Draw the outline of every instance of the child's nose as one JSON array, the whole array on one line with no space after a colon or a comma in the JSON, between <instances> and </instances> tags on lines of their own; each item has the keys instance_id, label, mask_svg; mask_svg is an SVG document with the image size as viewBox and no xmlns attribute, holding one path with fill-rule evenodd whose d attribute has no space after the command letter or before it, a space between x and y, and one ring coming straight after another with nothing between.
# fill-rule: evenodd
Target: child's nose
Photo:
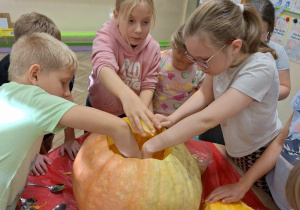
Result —
<instances>
[{"instance_id":1,"label":"child's nose","mask_svg":"<svg viewBox=\"0 0 300 210\"><path fill-rule=\"evenodd\" d=\"M71 91L70 91L69 87L65 89L64 94L65 97L69 97L71 95Z\"/></svg>"},{"instance_id":2,"label":"child's nose","mask_svg":"<svg viewBox=\"0 0 300 210\"><path fill-rule=\"evenodd\" d=\"M135 29L135 33L141 33L142 32L142 28L141 24L137 24Z\"/></svg>"}]
</instances>

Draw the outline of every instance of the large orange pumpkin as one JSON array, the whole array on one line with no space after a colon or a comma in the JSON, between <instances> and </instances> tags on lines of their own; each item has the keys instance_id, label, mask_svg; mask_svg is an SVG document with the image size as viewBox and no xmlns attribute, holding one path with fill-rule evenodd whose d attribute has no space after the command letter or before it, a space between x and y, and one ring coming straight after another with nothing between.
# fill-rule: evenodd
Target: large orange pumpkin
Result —
<instances>
[{"instance_id":1,"label":"large orange pumpkin","mask_svg":"<svg viewBox=\"0 0 300 210\"><path fill-rule=\"evenodd\" d=\"M91 134L85 141L80 150L74 163L72 176L73 188L73 192L78 205L79 209L99 209L103 210L128 209L140 210L145 209L173 209L182 209L199 209L202 190L201 178L199 169L194 159L183 144L177 146L155 154L155 158L147 159L125 158L118 151L111 138L98 134ZM135 134L137 140L140 147L149 137L145 137Z\"/></svg>"}]
</instances>

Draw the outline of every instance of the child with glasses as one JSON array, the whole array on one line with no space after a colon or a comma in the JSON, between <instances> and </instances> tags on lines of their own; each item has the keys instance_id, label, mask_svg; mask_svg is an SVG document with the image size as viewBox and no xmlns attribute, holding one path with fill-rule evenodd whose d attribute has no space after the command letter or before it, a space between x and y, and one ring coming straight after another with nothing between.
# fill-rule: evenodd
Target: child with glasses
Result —
<instances>
[{"instance_id":1,"label":"child with glasses","mask_svg":"<svg viewBox=\"0 0 300 210\"><path fill-rule=\"evenodd\" d=\"M236 163L245 173L237 183L223 186L214 190L207 198L208 203L220 200L224 203L234 202L241 199L254 183L264 190L269 191L264 178L260 178L275 166L276 160L272 150L278 143L272 140L281 132L281 124L277 112L277 104L279 92L279 81L275 61L277 53L260 40L261 24L261 19L257 11L250 5L236 4L229 0L211 0L199 6L190 17L184 28L184 39L188 54L195 60L206 76L201 88L188 99L182 106L169 116L157 115L161 122L162 126L169 127L169 129L146 142L142 148L142 154L144 158L150 158L154 152L159 151L184 142L200 134L217 125L221 124L224 137L226 150Z\"/></svg>"},{"instance_id":2,"label":"child with glasses","mask_svg":"<svg viewBox=\"0 0 300 210\"><path fill-rule=\"evenodd\" d=\"M276 43L277 42L270 41L274 28L275 22L275 9L271 1L267 0L251 0L247 2L254 7L255 7L260 14L261 16L262 22L261 41L263 41L268 44L271 48L275 49L278 54L278 58L276 60L276 66L278 71L280 87L279 97L278 100L282 100L288 97L289 94L291 89L290 74L290 68L289 59L284 47Z\"/></svg>"},{"instance_id":3,"label":"child with glasses","mask_svg":"<svg viewBox=\"0 0 300 210\"><path fill-rule=\"evenodd\" d=\"M168 116L178 109L202 84L204 77L203 71L199 70L195 62L187 57L188 55L185 54L186 50L182 36L183 26L182 26L171 36L171 49L166 51L162 51L162 58L160 66L160 71L158 77L158 83L154 92L153 105L153 109L154 113L156 113Z\"/></svg>"},{"instance_id":4,"label":"child with glasses","mask_svg":"<svg viewBox=\"0 0 300 210\"><path fill-rule=\"evenodd\" d=\"M284 47L270 40L271 37L274 30L275 20L275 9L271 1L267 0L251 0L247 2L257 9L260 14L262 21L261 40L268 44L271 48L275 49L278 54L278 58L276 60L276 66L278 71L280 88L279 89L279 96L278 100L282 100L288 97L291 89L290 74L290 68L289 59ZM199 139L202 139L208 141L217 143L224 144L223 136L222 131L219 125L215 127L200 135L199 134Z\"/></svg>"}]
</instances>

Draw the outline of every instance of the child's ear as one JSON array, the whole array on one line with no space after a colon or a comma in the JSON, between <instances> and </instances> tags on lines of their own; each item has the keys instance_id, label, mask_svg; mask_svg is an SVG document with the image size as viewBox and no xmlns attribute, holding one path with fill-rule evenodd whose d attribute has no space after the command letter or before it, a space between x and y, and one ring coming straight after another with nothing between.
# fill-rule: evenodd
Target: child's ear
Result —
<instances>
[{"instance_id":1,"label":"child's ear","mask_svg":"<svg viewBox=\"0 0 300 210\"><path fill-rule=\"evenodd\" d=\"M39 77L41 73L41 69L39 65L37 64L35 64L31 66L30 67L28 71L28 78L32 85L37 85L38 83L38 77Z\"/></svg>"},{"instance_id":2,"label":"child's ear","mask_svg":"<svg viewBox=\"0 0 300 210\"><path fill-rule=\"evenodd\" d=\"M118 11L114 9L113 11L114 21L116 25L119 25L119 15Z\"/></svg>"},{"instance_id":3,"label":"child's ear","mask_svg":"<svg viewBox=\"0 0 300 210\"><path fill-rule=\"evenodd\" d=\"M235 40L231 43L232 49L232 53L233 55L237 55L240 51L242 47L242 41L241 39L237 39Z\"/></svg>"}]
</instances>

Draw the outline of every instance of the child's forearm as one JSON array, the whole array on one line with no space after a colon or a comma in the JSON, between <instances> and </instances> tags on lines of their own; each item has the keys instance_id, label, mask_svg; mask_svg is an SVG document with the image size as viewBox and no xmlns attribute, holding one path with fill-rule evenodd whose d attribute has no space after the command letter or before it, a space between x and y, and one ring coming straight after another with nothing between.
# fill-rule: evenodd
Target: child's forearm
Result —
<instances>
[{"instance_id":1,"label":"child's forearm","mask_svg":"<svg viewBox=\"0 0 300 210\"><path fill-rule=\"evenodd\" d=\"M152 157L152 154L155 152L161 151L170 147L172 147L178 144L183 143L188 140L207 130L211 127L210 124L204 123L204 121L198 121L199 116L197 116L201 113L197 113L197 114L192 115L180 121L176 124L165 131L147 141L143 146L143 157L146 158Z\"/></svg>"},{"instance_id":2,"label":"child's forearm","mask_svg":"<svg viewBox=\"0 0 300 210\"><path fill-rule=\"evenodd\" d=\"M153 114L154 112L153 107L153 103L151 102L148 108Z\"/></svg>"},{"instance_id":3,"label":"child's forearm","mask_svg":"<svg viewBox=\"0 0 300 210\"><path fill-rule=\"evenodd\" d=\"M71 128L68 127L64 129L65 139L65 141L68 141L75 140L75 135L74 130L75 129Z\"/></svg>"},{"instance_id":4,"label":"child's forearm","mask_svg":"<svg viewBox=\"0 0 300 210\"><path fill-rule=\"evenodd\" d=\"M255 182L257 180L270 171L276 164L277 159L280 154L282 147L283 146L276 143L278 142L274 142L274 139L273 141L264 152L263 154L254 164L244 175L244 176L238 181L244 185L242 186L246 186L246 189L250 189ZM277 144L272 144L273 142Z\"/></svg>"},{"instance_id":5,"label":"child's forearm","mask_svg":"<svg viewBox=\"0 0 300 210\"><path fill-rule=\"evenodd\" d=\"M201 98L201 92L197 91L172 114L169 116L172 122L172 123L176 123L188 116L189 116L201 110L202 108L201 106L200 108Z\"/></svg>"},{"instance_id":6,"label":"child's forearm","mask_svg":"<svg viewBox=\"0 0 300 210\"><path fill-rule=\"evenodd\" d=\"M285 86L287 85L282 85L280 84L279 98L278 99L279 101L287 98L290 93L290 87Z\"/></svg>"},{"instance_id":7,"label":"child's forearm","mask_svg":"<svg viewBox=\"0 0 300 210\"><path fill-rule=\"evenodd\" d=\"M106 112L101 111L94 108L77 105L75 105L66 112L59 122L60 125L88 131L105 135L112 137L121 153L127 156L134 157L139 157L139 149L128 124L123 120L117 117Z\"/></svg>"},{"instance_id":8,"label":"child's forearm","mask_svg":"<svg viewBox=\"0 0 300 210\"><path fill-rule=\"evenodd\" d=\"M281 152L284 142L287 137L289 132L289 128L292 120L293 114L292 115L282 131L270 144L261 156L245 174L240 180L239 182L243 183L246 186L250 189L254 182L267 173L276 165L276 162Z\"/></svg>"},{"instance_id":9,"label":"child's forearm","mask_svg":"<svg viewBox=\"0 0 300 210\"><path fill-rule=\"evenodd\" d=\"M212 89L212 79L211 77L207 77L204 81L204 82L200 89L197 91L185 102L171 115L170 116L171 121L176 123L184 118L202 110L213 101L213 95L212 91L206 91Z\"/></svg>"},{"instance_id":10,"label":"child's forearm","mask_svg":"<svg viewBox=\"0 0 300 210\"><path fill-rule=\"evenodd\" d=\"M148 107L152 104L153 92L152 90L145 90L141 91L139 96L141 100L142 100L146 107Z\"/></svg>"},{"instance_id":11,"label":"child's forearm","mask_svg":"<svg viewBox=\"0 0 300 210\"><path fill-rule=\"evenodd\" d=\"M122 97L126 97L129 93L130 94L134 93L121 79L116 73L114 70L108 67L103 67L105 68L102 68L99 74L99 78L98 78L102 85L111 93L116 97L122 100Z\"/></svg>"},{"instance_id":12,"label":"child's forearm","mask_svg":"<svg viewBox=\"0 0 300 210\"><path fill-rule=\"evenodd\" d=\"M278 72L280 85L279 88L279 96L278 100L282 100L288 97L289 94L291 89L290 76L290 70L288 69L284 70L282 70Z\"/></svg>"},{"instance_id":13,"label":"child's forearm","mask_svg":"<svg viewBox=\"0 0 300 210\"><path fill-rule=\"evenodd\" d=\"M66 112L63 116L59 122L59 126L60 125L67 127L89 131L106 135L113 135L114 131L118 129L118 125L121 123L119 118L106 112L93 108L79 105L75 105Z\"/></svg>"}]
</instances>

